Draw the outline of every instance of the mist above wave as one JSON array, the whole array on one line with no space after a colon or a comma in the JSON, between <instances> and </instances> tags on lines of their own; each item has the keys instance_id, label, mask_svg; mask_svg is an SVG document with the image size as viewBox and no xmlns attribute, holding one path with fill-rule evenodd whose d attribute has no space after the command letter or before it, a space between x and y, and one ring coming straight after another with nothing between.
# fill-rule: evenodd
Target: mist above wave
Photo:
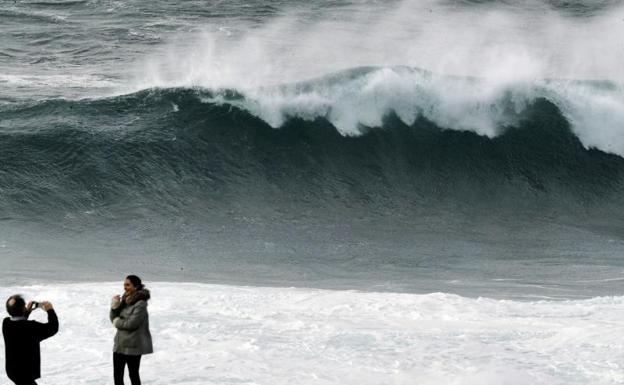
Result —
<instances>
[{"instance_id":1,"label":"mist above wave","mask_svg":"<svg viewBox=\"0 0 624 385\"><path fill-rule=\"evenodd\" d=\"M365 66L404 66L421 68L443 75L474 76L502 83L551 78L579 79L624 80L620 65L624 58L619 38L624 32L624 7L611 7L608 12L593 14L583 18L571 18L539 2L526 2L521 5L498 4L489 2L467 6L439 0L423 1L404 0L381 5L366 2L341 8L317 9L298 8L284 9L283 16L274 18L261 25L221 20L204 27L202 32L181 33L162 49L140 62L137 82L154 86L195 85L210 88L246 88L299 81L344 69Z\"/></svg>"}]
</instances>

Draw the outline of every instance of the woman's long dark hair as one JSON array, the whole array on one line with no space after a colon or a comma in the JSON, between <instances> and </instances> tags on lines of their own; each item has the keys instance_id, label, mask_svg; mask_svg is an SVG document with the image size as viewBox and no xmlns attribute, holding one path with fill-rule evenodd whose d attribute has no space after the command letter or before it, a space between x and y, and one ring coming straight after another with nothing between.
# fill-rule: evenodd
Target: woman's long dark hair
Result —
<instances>
[{"instance_id":1,"label":"woman's long dark hair","mask_svg":"<svg viewBox=\"0 0 624 385\"><path fill-rule=\"evenodd\" d=\"M129 275L125 278L130 281L134 287L136 287L137 290L141 290L145 288L141 280L138 276L134 275Z\"/></svg>"}]
</instances>

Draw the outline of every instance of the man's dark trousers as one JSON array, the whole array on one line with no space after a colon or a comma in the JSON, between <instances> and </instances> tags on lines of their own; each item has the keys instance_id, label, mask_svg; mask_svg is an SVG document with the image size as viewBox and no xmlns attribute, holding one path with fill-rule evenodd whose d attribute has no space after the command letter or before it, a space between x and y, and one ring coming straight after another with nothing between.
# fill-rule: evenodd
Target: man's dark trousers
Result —
<instances>
[{"instance_id":1,"label":"man's dark trousers","mask_svg":"<svg viewBox=\"0 0 624 385\"><path fill-rule=\"evenodd\" d=\"M26 381L12 380L14 381L16 385L37 385L37 383L33 380L24 380Z\"/></svg>"}]
</instances>

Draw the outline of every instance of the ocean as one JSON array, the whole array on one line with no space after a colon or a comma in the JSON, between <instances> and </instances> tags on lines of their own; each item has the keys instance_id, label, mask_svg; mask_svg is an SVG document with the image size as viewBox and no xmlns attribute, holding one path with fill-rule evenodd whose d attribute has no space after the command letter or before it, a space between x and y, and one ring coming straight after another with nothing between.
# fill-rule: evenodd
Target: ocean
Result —
<instances>
[{"instance_id":1,"label":"ocean","mask_svg":"<svg viewBox=\"0 0 624 385\"><path fill-rule=\"evenodd\" d=\"M624 182L624 5L617 1L347 0L343 1L9 0L0 2L0 287L6 296L15 291L49 297L69 314L74 303L84 318L63 329L59 341L94 338L90 346L67 349L46 341L58 367L66 359L90 358L102 364L93 380L76 371L69 384L105 384L111 338L105 308L126 274L139 274L154 291L154 328L162 343L149 372L156 383L224 383L621 384L623 345L614 339L622 330L624 267ZM188 346L206 356L195 368L183 366ZM176 297L192 309L171 318ZM63 372L48 369L56 384ZM168 365L177 368L168 374L158 370Z\"/></svg>"}]
</instances>

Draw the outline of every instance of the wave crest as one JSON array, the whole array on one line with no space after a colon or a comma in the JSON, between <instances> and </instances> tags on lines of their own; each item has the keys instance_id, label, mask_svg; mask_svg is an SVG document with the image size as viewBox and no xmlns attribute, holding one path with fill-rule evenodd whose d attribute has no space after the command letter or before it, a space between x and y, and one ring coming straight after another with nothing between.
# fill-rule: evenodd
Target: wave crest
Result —
<instances>
[{"instance_id":1,"label":"wave crest","mask_svg":"<svg viewBox=\"0 0 624 385\"><path fill-rule=\"evenodd\" d=\"M341 72L310 81L273 87L263 87L235 92L218 91L203 100L213 103L230 104L246 110L274 127L280 127L290 118L309 120L324 118L330 121L343 135L360 135L362 127L381 127L384 116L393 111L405 124L410 125L419 117L423 117L446 129L465 130L489 137L495 137L509 127L517 127L528 106L540 99L545 99L557 106L568 120L574 133L579 137L585 146L624 156L624 138L622 134L624 117L624 91L620 86L610 82L582 81L544 80L528 83L500 83L477 78L439 76L423 70L404 67L364 67Z\"/></svg>"}]
</instances>

